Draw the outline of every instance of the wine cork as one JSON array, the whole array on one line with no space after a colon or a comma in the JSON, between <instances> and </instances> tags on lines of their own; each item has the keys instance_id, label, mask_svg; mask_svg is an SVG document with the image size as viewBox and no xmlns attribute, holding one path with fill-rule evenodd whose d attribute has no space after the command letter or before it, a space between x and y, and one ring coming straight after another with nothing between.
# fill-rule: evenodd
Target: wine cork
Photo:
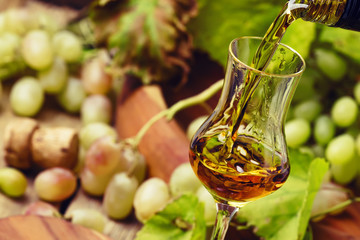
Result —
<instances>
[{"instance_id":1,"label":"wine cork","mask_svg":"<svg viewBox=\"0 0 360 240\"><path fill-rule=\"evenodd\" d=\"M78 134L74 129L65 127L43 127L35 131L31 142L32 154L33 162L39 167L44 169L54 167L61 167L69 169L73 169L77 163L78 155L79 143Z\"/></svg>"},{"instance_id":2,"label":"wine cork","mask_svg":"<svg viewBox=\"0 0 360 240\"><path fill-rule=\"evenodd\" d=\"M30 118L17 118L9 123L6 127L4 133L4 158L6 162L9 166L15 167L21 169L26 169L30 168L32 163L31 156L31 149L30 145L33 134L39 127L38 121Z\"/></svg>"}]
</instances>

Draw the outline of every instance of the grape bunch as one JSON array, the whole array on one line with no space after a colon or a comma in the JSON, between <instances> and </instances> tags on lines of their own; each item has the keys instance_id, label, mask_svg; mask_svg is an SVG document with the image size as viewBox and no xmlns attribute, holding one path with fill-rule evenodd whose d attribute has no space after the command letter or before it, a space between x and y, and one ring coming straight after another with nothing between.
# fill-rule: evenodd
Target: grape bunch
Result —
<instances>
[{"instance_id":1,"label":"grape bunch","mask_svg":"<svg viewBox=\"0 0 360 240\"><path fill-rule=\"evenodd\" d=\"M285 132L287 144L291 148L297 148L311 154L315 157L324 157L330 164L329 179L338 184L345 186L349 185L357 181L360 183L360 116L359 112L360 104L360 82L358 76L351 69L350 65L338 53L333 50L319 48L314 51L314 55L300 82L293 99L293 102L290 108L285 126Z\"/></svg>"},{"instance_id":2,"label":"grape bunch","mask_svg":"<svg viewBox=\"0 0 360 240\"><path fill-rule=\"evenodd\" d=\"M81 37L66 28L66 25L59 25L57 19L45 13L35 13L25 7L9 9L0 13L0 91L5 84L10 88L9 101L11 109L16 116L36 118L43 108L48 97L54 100L58 107L71 114L78 115L83 125L77 135L79 140L78 161L75 169L68 169L57 167L35 170L40 170L35 177L34 184L34 190L39 198L47 203L54 203L61 202L73 196L80 187L91 196L104 196L104 205L105 211L110 217L119 218L115 210L119 204L108 200L120 195L129 197L135 194L136 187L145 179L146 165L145 160L137 150L119 140L115 128L111 125L113 120L113 102L111 97L114 90L114 78L107 70L110 60L108 50L99 48L87 49ZM9 167L0 169L0 178L6 180L0 182L0 188L3 193L11 197L18 197L25 194L27 186L26 176L19 170ZM69 219L76 223L102 230L105 223L99 213L85 210L72 213ZM28 213L55 212L42 203L30 207ZM127 209L121 217L126 217L132 209L132 198L123 197L124 202L122 210ZM120 189L127 180L131 183L128 188ZM93 215L99 222L91 221L85 217Z\"/></svg>"},{"instance_id":3,"label":"grape bunch","mask_svg":"<svg viewBox=\"0 0 360 240\"><path fill-rule=\"evenodd\" d=\"M82 38L62 25L58 24L56 19L44 13L35 14L26 8L13 8L0 13L0 79L4 85L6 80L11 79L10 104L11 108L16 115L27 117L35 117L41 110L47 97L53 97L61 108L72 114L80 114L84 124L100 121L110 123L112 119L112 103L108 95L113 89L113 76L106 71L110 58L106 49L89 49L84 46Z\"/></svg>"}]
</instances>

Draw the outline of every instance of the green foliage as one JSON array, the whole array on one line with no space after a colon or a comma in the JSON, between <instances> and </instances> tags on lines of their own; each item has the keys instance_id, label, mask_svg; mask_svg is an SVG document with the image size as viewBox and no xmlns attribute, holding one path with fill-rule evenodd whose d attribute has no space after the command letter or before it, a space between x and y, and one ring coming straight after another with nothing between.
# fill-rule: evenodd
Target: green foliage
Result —
<instances>
[{"instance_id":1,"label":"green foliage","mask_svg":"<svg viewBox=\"0 0 360 240\"><path fill-rule=\"evenodd\" d=\"M204 217L204 209L202 203L200 203L195 195L189 195L184 195L171 203L162 211L147 221L142 229L137 234L136 240L166 240L170 239L175 240L199 240L205 238L206 228Z\"/></svg>"},{"instance_id":2,"label":"green foliage","mask_svg":"<svg viewBox=\"0 0 360 240\"><path fill-rule=\"evenodd\" d=\"M263 36L270 25L280 11L283 3L275 4L268 1L253 0L249 1L229 0L218 1L208 0L201 0L199 3L199 13L197 17L190 22L189 27L190 31L194 37L194 43L196 47L209 53L212 58L222 64L225 65L227 57L229 43L235 38L242 36Z\"/></svg>"},{"instance_id":3,"label":"green foliage","mask_svg":"<svg viewBox=\"0 0 360 240\"><path fill-rule=\"evenodd\" d=\"M191 21L189 27L194 39L195 47L209 53L210 57L223 65L226 64L229 43L235 38L242 36L263 36L280 11L285 2L281 1L274 1L252 0L247 1L229 0L219 1L203 0L199 0L199 15ZM296 50L306 59L311 57L313 49L319 46L323 46L339 52L347 56L355 62L360 64L360 33L358 32L324 26L319 24L308 22L298 19L288 28L282 42L290 46Z\"/></svg>"},{"instance_id":4,"label":"green foliage","mask_svg":"<svg viewBox=\"0 0 360 240\"><path fill-rule=\"evenodd\" d=\"M255 226L256 234L268 240L298 240L304 237L309 221L314 198L320 187L324 176L328 169L328 163L323 159L313 159L309 155L303 154L295 150L290 151L291 172L289 178L281 189L266 197L250 203L241 209L238 214L238 220L245 222L250 226Z\"/></svg>"},{"instance_id":5,"label":"green foliage","mask_svg":"<svg viewBox=\"0 0 360 240\"><path fill-rule=\"evenodd\" d=\"M273 2L259 0L243 1L230 0L218 1L201 0L199 6L199 14L195 19L190 22L190 30L194 36L194 42L196 47L209 53L212 58L225 66L227 56L229 43L235 38L242 36L263 36L280 11L283 6L284 2L273 1ZM316 34L316 28L314 23L310 23L299 20L290 26L282 42L292 47L300 53L305 59L309 54L311 45L315 38Z\"/></svg>"}]
</instances>

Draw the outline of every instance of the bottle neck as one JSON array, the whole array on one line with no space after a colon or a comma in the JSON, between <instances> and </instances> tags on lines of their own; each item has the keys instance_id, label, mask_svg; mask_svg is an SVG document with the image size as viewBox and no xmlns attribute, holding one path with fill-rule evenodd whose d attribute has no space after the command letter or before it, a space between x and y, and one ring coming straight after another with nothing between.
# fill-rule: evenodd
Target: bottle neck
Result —
<instances>
[{"instance_id":1,"label":"bottle neck","mask_svg":"<svg viewBox=\"0 0 360 240\"><path fill-rule=\"evenodd\" d=\"M295 18L301 18L306 21L309 21L323 24L334 27L338 27L351 30L360 31L360 0L289 0L289 7L292 14Z\"/></svg>"},{"instance_id":2,"label":"bottle neck","mask_svg":"<svg viewBox=\"0 0 360 240\"><path fill-rule=\"evenodd\" d=\"M305 0L305 2L308 6L306 10L300 13L300 17L304 20L324 24L330 26L335 26L341 18L345 10L348 1L352 0Z\"/></svg>"}]
</instances>

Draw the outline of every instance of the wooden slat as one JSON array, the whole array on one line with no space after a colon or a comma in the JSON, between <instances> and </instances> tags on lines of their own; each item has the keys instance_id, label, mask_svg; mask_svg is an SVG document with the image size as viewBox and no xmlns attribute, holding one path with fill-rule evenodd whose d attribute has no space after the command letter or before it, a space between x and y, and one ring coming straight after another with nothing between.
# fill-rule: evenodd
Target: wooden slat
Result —
<instances>
[{"instance_id":1,"label":"wooden slat","mask_svg":"<svg viewBox=\"0 0 360 240\"><path fill-rule=\"evenodd\" d=\"M154 124L145 134L139 145L139 151L144 155L148 165L148 172L150 177L158 177L168 181L173 170L180 164L188 161L189 141L184 132L175 120L167 121L164 117ZM142 86L136 90L128 97L123 101L118 101L116 116L116 127L121 138L123 139L135 136L143 125L147 123L151 118L163 110L167 108L159 86Z\"/></svg>"},{"instance_id":2,"label":"wooden slat","mask_svg":"<svg viewBox=\"0 0 360 240\"><path fill-rule=\"evenodd\" d=\"M70 240L77 240L81 239L94 240L111 240L106 236L101 234L94 231L75 224L71 224L65 221L58 218L43 217L37 216L15 216L7 218L0 220L0 239L5 240L51 240L63 239Z\"/></svg>"}]
</instances>

